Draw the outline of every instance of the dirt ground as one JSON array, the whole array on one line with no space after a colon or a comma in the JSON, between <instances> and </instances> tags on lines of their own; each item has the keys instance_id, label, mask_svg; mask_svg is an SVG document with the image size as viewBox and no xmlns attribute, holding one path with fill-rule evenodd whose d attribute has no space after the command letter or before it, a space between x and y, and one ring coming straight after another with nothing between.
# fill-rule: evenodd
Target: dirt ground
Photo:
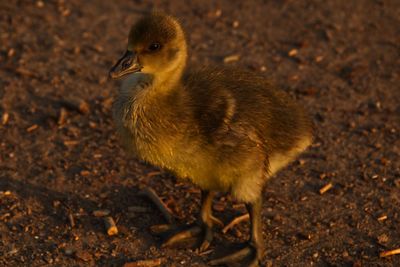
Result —
<instances>
[{"instance_id":1,"label":"dirt ground","mask_svg":"<svg viewBox=\"0 0 400 267\"><path fill-rule=\"evenodd\" d=\"M179 17L187 32L191 65L224 64L261 72L301 102L310 113L315 124L315 141L311 148L268 183L264 196L263 230L266 245L265 266L400 266L400 255L381 258L381 252L400 248L400 1L370 0L348 1L277 1L146 1L47 1L9 0L0 3L0 266L121 266L125 263L160 258L163 266L207 266L207 261L248 238L248 222L241 223L224 235L217 229L216 239L207 255L199 255L192 249L160 248L160 239L151 234L148 226L165 223L160 212L145 198L138 195L141 186L147 185L157 192L173 212L179 223L193 222L199 207L200 190L133 158L123 151L116 137L110 109L119 83L108 81L108 70L125 49L129 27L142 13L154 9L162 10ZM224 195L219 195L214 202L215 214L226 223L245 212L241 204ZM102 218L92 215L98 209L107 209L118 225L119 234L107 236ZM322 195L319 190L330 183L334 186Z\"/></svg>"}]
</instances>

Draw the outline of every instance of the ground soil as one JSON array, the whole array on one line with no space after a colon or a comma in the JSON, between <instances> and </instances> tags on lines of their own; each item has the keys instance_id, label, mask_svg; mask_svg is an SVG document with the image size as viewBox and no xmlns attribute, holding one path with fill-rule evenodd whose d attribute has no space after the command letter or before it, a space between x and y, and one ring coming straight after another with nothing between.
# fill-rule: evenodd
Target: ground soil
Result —
<instances>
[{"instance_id":1,"label":"ground soil","mask_svg":"<svg viewBox=\"0 0 400 267\"><path fill-rule=\"evenodd\" d=\"M166 223L159 210L148 200L138 195L141 186L150 186L167 203L179 223L193 222L199 207L199 189L164 172L137 160L123 151L116 136L110 109L118 84L107 79L108 70L124 50L130 25L145 12L156 8L178 16L187 31L191 65L231 65L262 73L295 98L309 111L315 124L315 139L313 145L295 162L282 171L268 183L264 194L263 227L266 249L263 263L267 266L400 266L400 254L382 259L379 252L400 248L400 1L371 0L349 1L200 1L27 1L10 0L0 2L0 266L121 266L128 262L151 259L162 259L162 266L207 266L207 261L227 251L229 247L248 239L248 222L241 223L224 235L218 230L209 254L199 255L192 249L160 248L160 239L150 234L149 225ZM226 223L244 212L243 206L225 195L219 195L214 202L215 214ZM92 215L98 209L108 209L120 232L112 237L107 235L102 218ZM334 186L321 195L319 189L330 183ZM131 206L145 207L140 213Z\"/></svg>"}]
</instances>

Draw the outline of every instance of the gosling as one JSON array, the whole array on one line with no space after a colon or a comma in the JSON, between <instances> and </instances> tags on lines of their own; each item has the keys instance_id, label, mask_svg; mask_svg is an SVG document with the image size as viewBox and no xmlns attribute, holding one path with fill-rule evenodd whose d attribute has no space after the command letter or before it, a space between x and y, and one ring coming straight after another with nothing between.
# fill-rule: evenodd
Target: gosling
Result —
<instances>
[{"instance_id":1,"label":"gosling","mask_svg":"<svg viewBox=\"0 0 400 267\"><path fill-rule=\"evenodd\" d=\"M245 262L242 266L260 266L264 250L261 221L262 193L266 181L308 147L312 140L312 128L309 120L302 108L293 102L284 92L277 89L266 79L256 74L240 70L215 67L207 67L197 70L185 69L188 55L185 34L177 20L171 16L161 13L153 13L142 18L131 28L126 52L110 71L110 77L116 79L124 77L120 91L113 107L113 114L117 129L125 147L139 158L156 166L167 169L182 179L189 179L202 189L201 213L196 224L169 237L163 245L169 246L193 237L200 239L199 251L203 251L208 248L213 238L212 228L218 220L212 215L212 199L215 192L228 192L236 199L245 203L250 216L251 226L251 237L244 248L222 258L211 260L210 265L228 264L239 260Z\"/></svg>"}]
</instances>

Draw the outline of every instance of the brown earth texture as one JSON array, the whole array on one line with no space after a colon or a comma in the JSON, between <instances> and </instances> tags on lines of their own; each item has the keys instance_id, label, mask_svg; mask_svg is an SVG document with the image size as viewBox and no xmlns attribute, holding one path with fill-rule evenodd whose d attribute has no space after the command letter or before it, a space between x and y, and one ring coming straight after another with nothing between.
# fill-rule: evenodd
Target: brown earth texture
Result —
<instances>
[{"instance_id":1,"label":"brown earth texture","mask_svg":"<svg viewBox=\"0 0 400 267\"><path fill-rule=\"evenodd\" d=\"M264 192L262 220L266 247L263 266L400 266L400 255L385 256L381 253L400 248L400 0L317 1L272 0L248 1L231 0L215 1L99 1L56 0L52 1L2 0L0 4L0 266L136 266L207 266L207 262L247 240L249 221L242 221L225 234L217 227L214 243L206 253L199 254L192 248L160 248L161 239L150 232L150 226L167 223L161 213L153 203L138 193L144 185L152 188L169 208L177 222L182 224L194 221L199 207L200 189L169 174L137 160L122 149L117 138L111 114L111 107L119 84L108 79L108 71L125 49L129 28L142 14L155 9L167 12L179 18L187 34L190 51L189 65L229 65L262 73L300 102L310 114L315 125L315 139L313 145L294 162L269 181ZM246 210L228 195L219 194L213 202L214 213L226 224ZM116 223L118 234L109 236L99 210L107 210ZM329 189L321 194L321 188Z\"/></svg>"}]
</instances>

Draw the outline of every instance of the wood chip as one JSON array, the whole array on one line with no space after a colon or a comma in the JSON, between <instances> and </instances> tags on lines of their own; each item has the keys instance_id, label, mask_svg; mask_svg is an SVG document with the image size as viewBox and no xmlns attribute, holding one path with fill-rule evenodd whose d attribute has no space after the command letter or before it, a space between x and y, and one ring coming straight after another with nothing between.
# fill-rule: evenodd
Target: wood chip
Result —
<instances>
[{"instance_id":1,"label":"wood chip","mask_svg":"<svg viewBox=\"0 0 400 267\"><path fill-rule=\"evenodd\" d=\"M225 234L226 233L236 225L243 221L249 220L250 218L249 213L242 215L235 218L227 225L223 228L222 232Z\"/></svg>"},{"instance_id":2,"label":"wood chip","mask_svg":"<svg viewBox=\"0 0 400 267\"><path fill-rule=\"evenodd\" d=\"M118 229L113 218L109 216L104 218L105 227L108 235L110 236L118 234Z\"/></svg>"},{"instance_id":3,"label":"wood chip","mask_svg":"<svg viewBox=\"0 0 400 267\"><path fill-rule=\"evenodd\" d=\"M109 110L111 109L114 101L113 98L109 97L111 98L107 98L102 101L102 103L101 103L104 109Z\"/></svg>"},{"instance_id":4,"label":"wood chip","mask_svg":"<svg viewBox=\"0 0 400 267\"><path fill-rule=\"evenodd\" d=\"M8 196L10 196L12 194L11 191L8 190L4 192L3 195Z\"/></svg>"},{"instance_id":5,"label":"wood chip","mask_svg":"<svg viewBox=\"0 0 400 267\"><path fill-rule=\"evenodd\" d=\"M384 244L388 242L389 238L386 234L382 234L378 236L377 239L379 244Z\"/></svg>"},{"instance_id":6,"label":"wood chip","mask_svg":"<svg viewBox=\"0 0 400 267\"><path fill-rule=\"evenodd\" d=\"M67 116L67 111L63 106L60 110L60 112L58 120L58 125L62 125L65 124Z\"/></svg>"},{"instance_id":7,"label":"wood chip","mask_svg":"<svg viewBox=\"0 0 400 267\"><path fill-rule=\"evenodd\" d=\"M37 126L39 125L35 124L26 129L27 132L31 132L37 129L39 127Z\"/></svg>"},{"instance_id":8,"label":"wood chip","mask_svg":"<svg viewBox=\"0 0 400 267\"><path fill-rule=\"evenodd\" d=\"M144 260L133 262L126 263L122 266L125 267L156 267L161 265L163 260L165 260L162 258L158 258L160 259L154 259Z\"/></svg>"},{"instance_id":9,"label":"wood chip","mask_svg":"<svg viewBox=\"0 0 400 267\"><path fill-rule=\"evenodd\" d=\"M240 59L240 55L236 54L233 55L227 56L223 59L224 64L225 63L229 63L237 61Z\"/></svg>"},{"instance_id":10,"label":"wood chip","mask_svg":"<svg viewBox=\"0 0 400 267\"><path fill-rule=\"evenodd\" d=\"M323 56L318 56L315 58L315 62L317 62L317 63L322 61L324 58Z\"/></svg>"},{"instance_id":11,"label":"wood chip","mask_svg":"<svg viewBox=\"0 0 400 267\"><path fill-rule=\"evenodd\" d=\"M298 54L298 50L297 49L293 49L289 51L288 54L290 57L293 57L297 55Z\"/></svg>"},{"instance_id":12,"label":"wood chip","mask_svg":"<svg viewBox=\"0 0 400 267\"><path fill-rule=\"evenodd\" d=\"M320 188L319 192L321 195L325 193L333 187L333 184L332 183L328 183L328 184L324 186L321 188Z\"/></svg>"},{"instance_id":13,"label":"wood chip","mask_svg":"<svg viewBox=\"0 0 400 267\"><path fill-rule=\"evenodd\" d=\"M93 211L93 215L96 217L104 217L109 215L110 213L110 211L106 209L100 209L102 210L97 210Z\"/></svg>"},{"instance_id":14,"label":"wood chip","mask_svg":"<svg viewBox=\"0 0 400 267\"><path fill-rule=\"evenodd\" d=\"M15 53L15 49L12 48L8 50L7 55L7 56L11 58Z\"/></svg>"},{"instance_id":15,"label":"wood chip","mask_svg":"<svg viewBox=\"0 0 400 267\"><path fill-rule=\"evenodd\" d=\"M90 171L86 170L82 170L80 173L80 175L85 177L90 175Z\"/></svg>"},{"instance_id":16,"label":"wood chip","mask_svg":"<svg viewBox=\"0 0 400 267\"><path fill-rule=\"evenodd\" d=\"M38 76L35 73L27 69L21 67L17 67L15 70L15 72L23 76L32 77L36 78Z\"/></svg>"},{"instance_id":17,"label":"wood chip","mask_svg":"<svg viewBox=\"0 0 400 267\"><path fill-rule=\"evenodd\" d=\"M161 224L157 225L154 225L150 226L150 231L151 233L156 235L170 231L176 228L176 226L171 224Z\"/></svg>"},{"instance_id":18,"label":"wood chip","mask_svg":"<svg viewBox=\"0 0 400 267\"><path fill-rule=\"evenodd\" d=\"M70 140L66 140L62 143L66 146L74 146L80 143L79 142L79 141Z\"/></svg>"},{"instance_id":19,"label":"wood chip","mask_svg":"<svg viewBox=\"0 0 400 267\"><path fill-rule=\"evenodd\" d=\"M86 114L90 112L90 107L88 103L82 100L83 101L80 101L78 108L78 109L81 113Z\"/></svg>"},{"instance_id":20,"label":"wood chip","mask_svg":"<svg viewBox=\"0 0 400 267\"><path fill-rule=\"evenodd\" d=\"M386 251L384 251L380 253L380 257L386 257L398 254L400 254L400 248L397 248L397 249Z\"/></svg>"},{"instance_id":21,"label":"wood chip","mask_svg":"<svg viewBox=\"0 0 400 267\"><path fill-rule=\"evenodd\" d=\"M376 219L379 221L384 221L388 218L387 215L383 215L379 217Z\"/></svg>"},{"instance_id":22,"label":"wood chip","mask_svg":"<svg viewBox=\"0 0 400 267\"><path fill-rule=\"evenodd\" d=\"M6 125L9 119L9 115L6 111L2 116L1 123L2 121L2 125Z\"/></svg>"}]
</instances>

